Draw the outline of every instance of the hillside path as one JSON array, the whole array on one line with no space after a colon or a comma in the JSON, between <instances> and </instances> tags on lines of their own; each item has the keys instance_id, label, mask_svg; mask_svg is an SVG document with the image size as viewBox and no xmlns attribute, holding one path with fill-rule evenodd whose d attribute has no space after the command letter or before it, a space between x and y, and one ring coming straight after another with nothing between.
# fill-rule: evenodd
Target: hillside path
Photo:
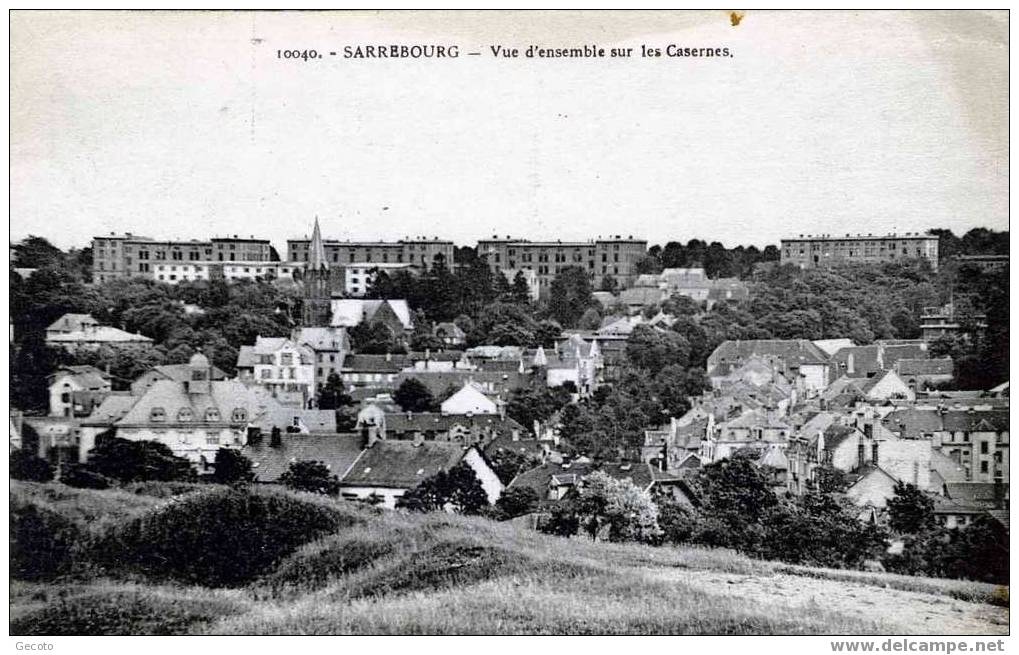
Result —
<instances>
[{"instance_id":1,"label":"hillside path","mask_svg":"<svg viewBox=\"0 0 1019 655\"><path fill-rule=\"evenodd\" d=\"M984 603L959 600L948 596L886 588L852 582L830 580L785 574L751 575L687 569L643 568L643 572L651 579L682 582L694 586L707 593L732 596L755 604L766 605L779 603L791 607L820 607L856 615L865 620L878 622L894 627L896 634L985 635L1008 635L1009 609Z\"/></svg>"}]
</instances>

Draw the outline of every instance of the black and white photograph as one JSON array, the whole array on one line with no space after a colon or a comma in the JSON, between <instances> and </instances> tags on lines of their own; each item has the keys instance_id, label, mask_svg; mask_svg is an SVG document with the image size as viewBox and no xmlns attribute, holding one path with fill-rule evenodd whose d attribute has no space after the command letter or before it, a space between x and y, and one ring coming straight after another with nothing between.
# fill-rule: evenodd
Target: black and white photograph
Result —
<instances>
[{"instance_id":1,"label":"black and white photograph","mask_svg":"<svg viewBox=\"0 0 1019 655\"><path fill-rule=\"evenodd\" d=\"M595 643L557 638L582 635L673 636L656 647L691 652L1002 652L1009 642L1009 256L1009 10L984 10L266 10L9 10L9 632L11 649L111 654L153 648L225 653L243 636L288 635L254 647L339 653L351 640L307 640L306 635L549 636L542 650ZM476 650L478 641L445 638L397 647ZM511 650L531 642L490 639Z\"/></svg>"}]
</instances>

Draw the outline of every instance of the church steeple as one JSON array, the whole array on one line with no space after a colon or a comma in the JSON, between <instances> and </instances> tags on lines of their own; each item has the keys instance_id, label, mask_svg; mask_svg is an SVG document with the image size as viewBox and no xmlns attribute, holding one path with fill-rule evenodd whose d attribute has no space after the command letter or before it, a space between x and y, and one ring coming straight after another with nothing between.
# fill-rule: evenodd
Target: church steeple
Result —
<instances>
[{"instance_id":1,"label":"church steeple","mask_svg":"<svg viewBox=\"0 0 1019 655\"><path fill-rule=\"evenodd\" d=\"M304 293L302 317L304 326L329 326L331 319L331 301L332 281L318 220L316 215L303 278L304 282Z\"/></svg>"},{"instance_id":2,"label":"church steeple","mask_svg":"<svg viewBox=\"0 0 1019 655\"><path fill-rule=\"evenodd\" d=\"M320 270L328 268L328 264L323 243L322 241L319 223L317 216L315 218L313 231L309 249L308 270Z\"/></svg>"}]
</instances>

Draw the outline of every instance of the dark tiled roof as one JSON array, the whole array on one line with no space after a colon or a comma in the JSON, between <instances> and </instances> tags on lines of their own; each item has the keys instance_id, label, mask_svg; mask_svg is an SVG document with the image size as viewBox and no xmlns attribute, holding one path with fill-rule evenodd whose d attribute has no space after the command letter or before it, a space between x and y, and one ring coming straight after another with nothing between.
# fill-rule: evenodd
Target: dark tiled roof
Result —
<instances>
[{"instance_id":1,"label":"dark tiled roof","mask_svg":"<svg viewBox=\"0 0 1019 655\"><path fill-rule=\"evenodd\" d=\"M895 364L898 375L952 375L953 371L953 360L950 358L940 358L938 359L901 359Z\"/></svg>"},{"instance_id":2,"label":"dark tiled roof","mask_svg":"<svg viewBox=\"0 0 1019 655\"><path fill-rule=\"evenodd\" d=\"M989 510L995 505L996 492L994 483L972 482L946 482L945 486L948 498L962 505L977 506L982 506ZM1004 483L1001 487L1002 499L1007 498L1009 485Z\"/></svg>"},{"instance_id":3,"label":"dark tiled roof","mask_svg":"<svg viewBox=\"0 0 1019 655\"><path fill-rule=\"evenodd\" d=\"M398 373L403 369L413 364L409 357L403 354L382 355L362 354L347 354L343 361L342 372L383 372Z\"/></svg>"},{"instance_id":4,"label":"dark tiled roof","mask_svg":"<svg viewBox=\"0 0 1019 655\"><path fill-rule=\"evenodd\" d=\"M530 439L522 438L514 441L511 435L500 435L484 446L484 451L486 455L493 456L501 452L510 452L527 455L534 457L542 457L545 449L545 443L536 439ZM525 434L522 430L522 436Z\"/></svg>"},{"instance_id":5,"label":"dark tiled roof","mask_svg":"<svg viewBox=\"0 0 1019 655\"><path fill-rule=\"evenodd\" d=\"M710 361L719 362L723 359L728 363L733 363L738 358L744 360L752 356L759 356L778 359L784 361L787 367L796 367L806 364L823 364L828 362L828 357L825 352L807 339L793 340L728 340L719 345L710 357Z\"/></svg>"},{"instance_id":6,"label":"dark tiled roof","mask_svg":"<svg viewBox=\"0 0 1019 655\"><path fill-rule=\"evenodd\" d=\"M527 434L527 430L515 420L509 417L502 418L499 414L476 414L471 416L450 414L393 412L385 414L386 429L388 433L393 434L412 433L422 431L446 432L456 426L463 426L469 428L476 428L487 431L492 430L507 436L511 436L514 430L518 430L522 435Z\"/></svg>"},{"instance_id":7,"label":"dark tiled roof","mask_svg":"<svg viewBox=\"0 0 1019 655\"><path fill-rule=\"evenodd\" d=\"M912 408L893 411L883 420L883 424L890 430L906 438L921 438L923 434L943 431L954 432L975 432L979 431L1002 432L1009 430L1009 417L1007 409L976 410L949 410L941 412L934 408L917 409Z\"/></svg>"},{"instance_id":8,"label":"dark tiled roof","mask_svg":"<svg viewBox=\"0 0 1019 655\"><path fill-rule=\"evenodd\" d=\"M269 443L269 435L263 435L261 443L254 445L246 445L242 450L242 454L253 462L259 464L254 469L257 482L275 482L289 467L291 462L300 461L320 461L327 465L332 473L341 477L362 452L363 437L355 434L293 434L283 433L281 447L272 447Z\"/></svg>"},{"instance_id":9,"label":"dark tiled roof","mask_svg":"<svg viewBox=\"0 0 1019 655\"><path fill-rule=\"evenodd\" d=\"M456 444L441 442L426 442L416 445L407 441L378 441L371 447L363 451L343 478L342 483L349 486L365 486L408 489L416 486L422 481L454 466L462 460L468 450Z\"/></svg>"}]
</instances>

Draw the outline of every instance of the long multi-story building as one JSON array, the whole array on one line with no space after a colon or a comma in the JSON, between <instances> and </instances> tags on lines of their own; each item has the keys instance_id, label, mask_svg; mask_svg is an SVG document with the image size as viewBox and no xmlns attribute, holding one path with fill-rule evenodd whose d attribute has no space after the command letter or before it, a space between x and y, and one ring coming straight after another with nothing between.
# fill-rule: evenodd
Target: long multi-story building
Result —
<instances>
[{"instance_id":1,"label":"long multi-story building","mask_svg":"<svg viewBox=\"0 0 1019 655\"><path fill-rule=\"evenodd\" d=\"M331 265L364 264L408 264L425 269L440 263L452 269L454 258L455 243L448 240L441 240L437 238L402 239L394 242L358 242L331 240L322 240L327 262ZM289 239L287 243L287 261L299 263L308 262L310 239Z\"/></svg>"},{"instance_id":2,"label":"long multi-story building","mask_svg":"<svg viewBox=\"0 0 1019 655\"><path fill-rule=\"evenodd\" d=\"M553 279L564 268L574 266L582 268L592 276L593 283L597 288L606 276L611 276L623 287L631 286L637 276L637 263L647 254L647 241L631 237L614 236L609 238L574 242L533 242L528 240L510 237L479 240L477 246L477 256L484 258L494 273L507 269L523 269L535 271L540 295L547 293Z\"/></svg>"},{"instance_id":3,"label":"long multi-story building","mask_svg":"<svg viewBox=\"0 0 1019 655\"><path fill-rule=\"evenodd\" d=\"M121 235L113 233L107 236L97 236L93 238L93 280L100 283L118 278L143 277L164 281L175 281L217 278L216 264L234 262L271 262L273 250L270 241L265 239L232 237L219 237L208 240L158 240L129 233Z\"/></svg>"},{"instance_id":4,"label":"long multi-story building","mask_svg":"<svg viewBox=\"0 0 1019 655\"><path fill-rule=\"evenodd\" d=\"M936 270L939 257L939 239L935 235L916 233L882 235L862 234L838 236L829 234L819 235L801 235L797 238L781 239L781 263L791 263L802 268L816 268L858 263L872 263L900 261L904 259L927 259Z\"/></svg>"}]
</instances>

